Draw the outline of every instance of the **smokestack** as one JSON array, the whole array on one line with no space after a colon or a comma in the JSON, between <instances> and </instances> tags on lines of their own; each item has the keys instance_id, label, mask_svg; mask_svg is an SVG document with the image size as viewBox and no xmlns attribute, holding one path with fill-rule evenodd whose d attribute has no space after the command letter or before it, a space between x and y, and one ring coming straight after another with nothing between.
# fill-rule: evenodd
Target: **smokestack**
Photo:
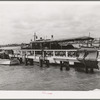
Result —
<instances>
[{"instance_id":1,"label":"smokestack","mask_svg":"<svg viewBox=\"0 0 100 100\"><path fill-rule=\"evenodd\" d=\"M40 37L40 40L42 40L42 37Z\"/></svg>"},{"instance_id":2,"label":"smokestack","mask_svg":"<svg viewBox=\"0 0 100 100\"><path fill-rule=\"evenodd\" d=\"M51 39L53 40L53 35L51 35Z\"/></svg>"},{"instance_id":3,"label":"smokestack","mask_svg":"<svg viewBox=\"0 0 100 100\"><path fill-rule=\"evenodd\" d=\"M34 33L34 41L36 41L36 33Z\"/></svg>"}]
</instances>

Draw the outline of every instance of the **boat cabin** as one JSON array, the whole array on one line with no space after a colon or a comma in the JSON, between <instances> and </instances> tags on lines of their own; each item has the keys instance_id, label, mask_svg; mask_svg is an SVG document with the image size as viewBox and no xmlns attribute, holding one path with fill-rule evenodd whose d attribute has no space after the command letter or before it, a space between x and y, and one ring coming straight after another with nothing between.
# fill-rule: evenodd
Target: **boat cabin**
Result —
<instances>
[{"instance_id":1,"label":"boat cabin","mask_svg":"<svg viewBox=\"0 0 100 100\"><path fill-rule=\"evenodd\" d=\"M20 47L23 49L74 49L78 48L74 46L78 44L79 47L84 46L91 47L92 45L92 40L93 42L94 38L90 37L83 36L85 37L80 37L76 38L66 39L52 40L48 39L44 40L45 39L32 41L28 44L26 46L25 44Z\"/></svg>"}]
</instances>

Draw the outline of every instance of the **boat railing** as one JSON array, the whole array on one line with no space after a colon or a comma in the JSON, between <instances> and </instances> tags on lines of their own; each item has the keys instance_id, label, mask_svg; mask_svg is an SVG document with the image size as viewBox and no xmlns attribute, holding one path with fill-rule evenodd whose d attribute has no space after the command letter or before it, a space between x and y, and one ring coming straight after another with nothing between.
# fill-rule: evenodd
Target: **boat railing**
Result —
<instances>
[{"instance_id":1,"label":"boat railing","mask_svg":"<svg viewBox=\"0 0 100 100\"><path fill-rule=\"evenodd\" d=\"M57 56L64 57L69 57L67 56L71 57L75 57L76 55L76 51L78 50L74 49L70 49L66 50L67 49L63 50L65 49L57 50L59 49L51 50L45 50L47 49L43 50L44 56L51 57L53 56L56 57L54 56L59 57ZM31 56L38 56L42 55L42 50L38 49L29 49L31 50L27 49L23 49L21 50L16 50L16 52L14 54L26 55Z\"/></svg>"}]
</instances>

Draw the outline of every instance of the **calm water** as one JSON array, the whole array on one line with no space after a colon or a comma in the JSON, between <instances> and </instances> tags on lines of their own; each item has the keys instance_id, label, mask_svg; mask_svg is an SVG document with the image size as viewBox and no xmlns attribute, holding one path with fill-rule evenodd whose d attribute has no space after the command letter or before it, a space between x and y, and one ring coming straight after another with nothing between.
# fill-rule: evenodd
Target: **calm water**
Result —
<instances>
[{"instance_id":1,"label":"calm water","mask_svg":"<svg viewBox=\"0 0 100 100\"><path fill-rule=\"evenodd\" d=\"M70 71L65 71L67 70L60 71L59 66L51 66L48 68L44 67L42 70L38 65L38 64L33 65L35 66L26 66L22 65L16 66L8 66L0 65L0 90L60 90L67 90L65 91L71 90L80 91L78 90L84 91L85 89L85 91L89 90L100 89L100 71L97 70L96 69L94 74L87 74L82 71L75 71L74 68L71 68Z\"/></svg>"}]
</instances>

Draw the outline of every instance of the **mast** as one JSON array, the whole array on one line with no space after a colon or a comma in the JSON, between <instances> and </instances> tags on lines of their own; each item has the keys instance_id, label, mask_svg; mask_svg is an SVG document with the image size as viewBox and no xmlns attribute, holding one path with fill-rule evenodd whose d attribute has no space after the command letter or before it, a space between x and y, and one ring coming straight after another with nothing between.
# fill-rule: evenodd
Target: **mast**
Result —
<instances>
[{"instance_id":1,"label":"mast","mask_svg":"<svg viewBox=\"0 0 100 100\"><path fill-rule=\"evenodd\" d=\"M34 33L34 41L36 41L36 33Z\"/></svg>"}]
</instances>

